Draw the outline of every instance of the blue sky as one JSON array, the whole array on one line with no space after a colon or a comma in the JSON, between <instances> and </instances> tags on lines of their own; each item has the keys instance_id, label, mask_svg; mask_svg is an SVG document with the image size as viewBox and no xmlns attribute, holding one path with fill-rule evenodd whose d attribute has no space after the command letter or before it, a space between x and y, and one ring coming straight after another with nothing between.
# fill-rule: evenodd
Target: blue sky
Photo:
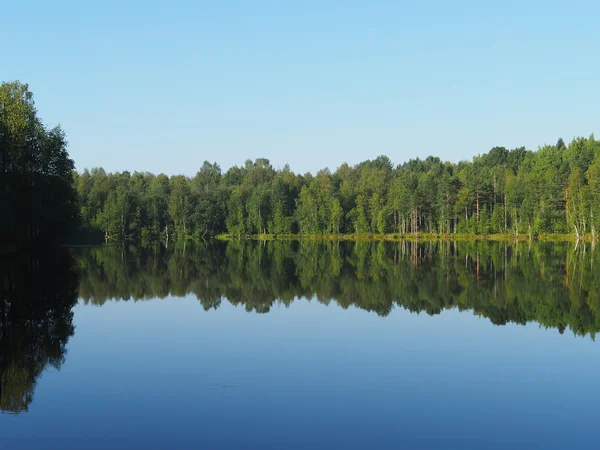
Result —
<instances>
[{"instance_id":1,"label":"blue sky","mask_svg":"<svg viewBox=\"0 0 600 450\"><path fill-rule=\"evenodd\" d=\"M268 157L276 168L288 163L297 173L337 167L344 161L353 164L385 153L396 163L431 154L452 161L468 159L497 145L531 147L599 132L600 72L598 19L600 2L506 1L499 2L393 1L211 1L105 1L97 2L33 0L2 5L0 79L27 82L34 93L40 115L48 125L62 124L78 169L102 166L110 171L121 170L194 174L204 160L216 161L225 169L258 157Z\"/></svg>"}]
</instances>

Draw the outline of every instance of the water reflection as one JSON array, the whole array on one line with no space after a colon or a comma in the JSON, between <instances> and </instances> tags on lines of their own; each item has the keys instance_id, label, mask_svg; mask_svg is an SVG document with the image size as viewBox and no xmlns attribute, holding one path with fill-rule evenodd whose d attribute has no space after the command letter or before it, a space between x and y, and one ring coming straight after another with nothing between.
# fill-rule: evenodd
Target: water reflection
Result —
<instances>
[{"instance_id":1,"label":"water reflection","mask_svg":"<svg viewBox=\"0 0 600 450\"><path fill-rule=\"evenodd\" d=\"M217 309L224 299L249 311L267 313L274 304L288 305L298 297L315 298L324 305L334 300L344 309L352 306L386 316L397 306L415 313L439 314L449 308L472 311L496 324L535 322L563 333L567 328L577 335L594 337L599 328L600 279L594 275L594 267L600 264L597 253L590 247L569 244L474 242L295 242L235 242L192 246L188 244L174 249L97 248L76 252L83 273L79 294L86 303L101 305L109 299L137 300L194 294L205 309Z\"/></svg>"},{"instance_id":2,"label":"water reflection","mask_svg":"<svg viewBox=\"0 0 600 450\"><path fill-rule=\"evenodd\" d=\"M59 368L64 360L67 342L74 332L72 308L77 301L79 275L75 261L68 252L12 257L3 257L0 261L0 352L0 411L12 413L19 413L27 410L32 401L37 380L48 365Z\"/></svg>"},{"instance_id":3,"label":"water reflection","mask_svg":"<svg viewBox=\"0 0 600 450\"><path fill-rule=\"evenodd\" d=\"M101 305L110 300L140 300L194 294L205 310L218 309L224 299L251 312L266 313L276 304L290 305L297 298L315 299L324 305L334 301L344 308L357 307L386 317L397 306L414 313L439 314L446 309L457 308L486 318L494 324L535 322L563 333L567 329L580 336L589 335L593 338L599 329L600 279L594 275L598 254L591 247L540 243L440 242L244 242L235 241L228 243L215 242L205 245L186 245L168 249L106 248L79 249L68 252L4 259L0 263L0 411L12 413L26 412L32 401L37 380L48 365L59 368L65 358L67 342L74 332L73 309L79 296L86 304Z\"/></svg>"}]
</instances>

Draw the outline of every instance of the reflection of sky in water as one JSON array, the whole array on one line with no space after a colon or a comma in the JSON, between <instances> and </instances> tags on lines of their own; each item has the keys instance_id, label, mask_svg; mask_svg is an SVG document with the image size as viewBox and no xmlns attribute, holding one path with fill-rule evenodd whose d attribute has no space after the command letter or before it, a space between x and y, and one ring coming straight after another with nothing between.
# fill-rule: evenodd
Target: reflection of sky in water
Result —
<instances>
[{"instance_id":1,"label":"reflection of sky in water","mask_svg":"<svg viewBox=\"0 0 600 450\"><path fill-rule=\"evenodd\" d=\"M574 337L570 331L542 330L537 324L494 326L486 319L449 309L436 317L413 314L397 308L386 318L353 308L344 310L333 303L328 307L316 302L296 301L288 308L274 306L269 314L249 313L226 302L216 311L205 312L194 296L139 302L108 302L101 308L79 304L75 309L75 334L69 341L66 361L60 372L50 369L39 380L29 412L18 416L0 415L1 448L54 448L58 449L111 448L304 449L333 448L595 448L599 391L596 387L600 364L600 348L588 337Z\"/></svg>"}]
</instances>

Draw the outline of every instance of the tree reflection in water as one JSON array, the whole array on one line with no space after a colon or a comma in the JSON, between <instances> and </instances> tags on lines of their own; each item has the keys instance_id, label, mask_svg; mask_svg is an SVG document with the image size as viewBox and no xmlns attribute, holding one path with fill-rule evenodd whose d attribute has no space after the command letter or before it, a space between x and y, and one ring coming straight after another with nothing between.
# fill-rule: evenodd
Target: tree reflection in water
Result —
<instances>
[{"instance_id":1,"label":"tree reflection in water","mask_svg":"<svg viewBox=\"0 0 600 450\"><path fill-rule=\"evenodd\" d=\"M567 328L577 335L594 337L599 328L600 278L594 276L594 268L599 266L598 253L588 246L567 244L475 242L435 242L231 241L151 249L103 247L24 257L4 257L0 262L0 410L11 413L26 412L32 401L37 380L48 365L59 368L65 359L67 342L74 332L73 309L79 295L85 304L101 305L110 300L141 300L194 294L205 310L219 308L224 299L251 312L266 313L275 305L288 306L299 297L327 304L333 301L343 308L355 307L386 316L397 306L414 313L438 314L447 309L470 311L497 324L535 322L563 333Z\"/></svg>"},{"instance_id":2,"label":"tree reflection in water","mask_svg":"<svg viewBox=\"0 0 600 450\"><path fill-rule=\"evenodd\" d=\"M203 245L181 245L175 248L139 249L96 248L77 251L77 259L83 269L79 295L88 303L101 305L108 300L138 300L194 294L205 309L218 308L224 299L249 311L267 313L274 304L290 305L298 297L313 298L324 304L334 301L343 308L355 307L386 316L397 306L415 313L439 314L446 309L468 310L496 324L538 322L541 326L559 329L561 333L568 328L578 335L594 335L600 327L598 311L600 304L600 278L594 276L594 267L599 267L598 253L584 245L539 243L469 242L425 242L233 241L228 243L214 242Z\"/></svg>"},{"instance_id":3,"label":"tree reflection in water","mask_svg":"<svg viewBox=\"0 0 600 450\"><path fill-rule=\"evenodd\" d=\"M1 257L0 264L1 281L0 286L0 410L11 413L19 413L27 410L32 400L37 380L48 365L59 368L64 360L66 352L66 344L74 332L73 319L73 307L77 301L79 274L74 258L68 252L12 257Z\"/></svg>"}]
</instances>

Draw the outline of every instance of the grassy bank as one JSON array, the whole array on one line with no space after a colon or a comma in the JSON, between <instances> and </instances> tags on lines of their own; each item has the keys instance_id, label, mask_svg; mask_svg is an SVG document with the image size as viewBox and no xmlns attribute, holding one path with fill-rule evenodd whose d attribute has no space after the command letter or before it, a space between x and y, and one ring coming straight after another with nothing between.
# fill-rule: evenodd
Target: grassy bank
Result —
<instances>
[{"instance_id":1,"label":"grassy bank","mask_svg":"<svg viewBox=\"0 0 600 450\"><path fill-rule=\"evenodd\" d=\"M215 236L216 239L225 241L242 239L240 240L312 240L317 241L322 240L345 241L384 241L427 240L464 240L515 241L524 241L533 240L551 242L577 242L576 234L543 234L535 236L530 236L526 234L522 234L516 235L511 233L505 234L476 235L466 234L439 234L435 233L401 234L396 233L394 234L315 234L311 235L295 234L264 234L236 236L229 234L222 234ZM579 239L583 241L591 241L593 237L590 236Z\"/></svg>"}]
</instances>

